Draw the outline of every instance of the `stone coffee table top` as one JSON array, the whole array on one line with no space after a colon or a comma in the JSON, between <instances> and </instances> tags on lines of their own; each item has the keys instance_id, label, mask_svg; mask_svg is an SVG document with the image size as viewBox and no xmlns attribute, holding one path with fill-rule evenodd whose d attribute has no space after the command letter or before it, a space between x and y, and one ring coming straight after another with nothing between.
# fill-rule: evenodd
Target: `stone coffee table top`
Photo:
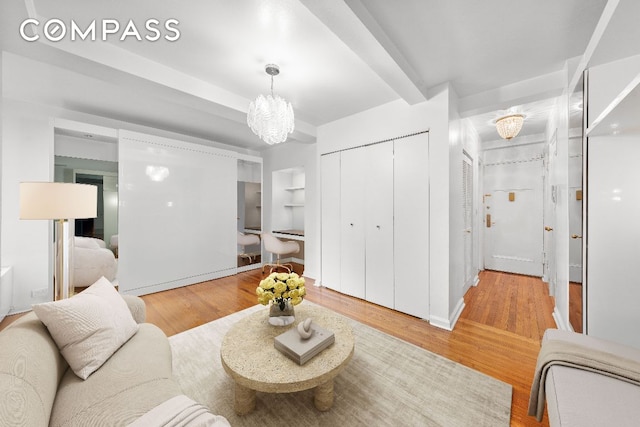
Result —
<instances>
[{"instance_id":1,"label":"stone coffee table top","mask_svg":"<svg viewBox=\"0 0 640 427\"><path fill-rule=\"evenodd\" d=\"M255 407L255 397L250 394L256 391L274 393L284 393L300 391L320 386L324 387L324 393L331 393L330 400L323 404L318 405L318 390L316 390L316 406L323 411L329 409L333 400L333 379L346 365L353 355L354 347L354 339L351 326L339 315L323 307L304 302L295 307L295 323L282 327L269 325L268 320L268 307L251 314L237 322L223 338L220 353L223 367L236 383L236 412L247 413ZM274 347L274 338L292 328L296 328L298 324L310 317L319 326L334 332L336 342L301 366L288 358ZM239 402L239 398L250 402Z\"/></svg>"}]
</instances>

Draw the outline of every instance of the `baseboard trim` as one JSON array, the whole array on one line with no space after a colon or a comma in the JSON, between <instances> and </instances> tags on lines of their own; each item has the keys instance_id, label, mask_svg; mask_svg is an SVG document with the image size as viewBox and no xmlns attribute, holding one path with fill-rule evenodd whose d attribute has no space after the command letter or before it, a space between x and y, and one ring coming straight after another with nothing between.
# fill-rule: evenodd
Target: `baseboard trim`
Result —
<instances>
[{"instance_id":1,"label":"baseboard trim","mask_svg":"<svg viewBox=\"0 0 640 427\"><path fill-rule=\"evenodd\" d=\"M219 271L207 273L195 276L178 279L156 284L152 284L135 288L123 290L120 285L119 290L122 294L126 294L140 296L152 293L168 290L198 283L232 275L237 274L237 267L232 267L234 268L224 269Z\"/></svg>"},{"instance_id":2,"label":"baseboard trim","mask_svg":"<svg viewBox=\"0 0 640 427\"><path fill-rule=\"evenodd\" d=\"M557 307L558 306L556 306L553 311L552 316L553 317L557 327L559 330L572 331L574 330L570 326L567 326L563 320L561 315Z\"/></svg>"},{"instance_id":3,"label":"baseboard trim","mask_svg":"<svg viewBox=\"0 0 640 427\"><path fill-rule=\"evenodd\" d=\"M260 269L262 266L262 264L260 263L253 263L255 264L250 264L245 266L239 267L237 268L237 272L240 273L240 272L244 272L256 269Z\"/></svg>"},{"instance_id":4,"label":"baseboard trim","mask_svg":"<svg viewBox=\"0 0 640 427\"><path fill-rule=\"evenodd\" d=\"M447 319L440 317L431 315L429 318L429 322L430 324L439 328L444 329L452 332L465 306L464 300L465 299L461 298L455 308L451 317Z\"/></svg>"},{"instance_id":5,"label":"baseboard trim","mask_svg":"<svg viewBox=\"0 0 640 427\"><path fill-rule=\"evenodd\" d=\"M461 297L456 306L456 308L454 311L451 322L451 331L454 328L465 306L464 299L462 298Z\"/></svg>"}]
</instances>

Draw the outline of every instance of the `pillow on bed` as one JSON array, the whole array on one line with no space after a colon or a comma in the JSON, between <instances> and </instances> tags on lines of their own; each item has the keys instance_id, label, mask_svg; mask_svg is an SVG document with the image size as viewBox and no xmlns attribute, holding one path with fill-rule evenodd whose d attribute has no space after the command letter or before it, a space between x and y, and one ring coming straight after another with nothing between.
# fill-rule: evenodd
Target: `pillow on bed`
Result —
<instances>
[{"instance_id":1,"label":"pillow on bed","mask_svg":"<svg viewBox=\"0 0 640 427\"><path fill-rule=\"evenodd\" d=\"M33 310L41 321L45 324L63 356L75 374L82 379L87 379L91 374L102 366L106 360L137 332L138 328L126 303L113 286L106 278L102 277L92 285L82 292L67 299L33 305Z\"/></svg>"}]
</instances>

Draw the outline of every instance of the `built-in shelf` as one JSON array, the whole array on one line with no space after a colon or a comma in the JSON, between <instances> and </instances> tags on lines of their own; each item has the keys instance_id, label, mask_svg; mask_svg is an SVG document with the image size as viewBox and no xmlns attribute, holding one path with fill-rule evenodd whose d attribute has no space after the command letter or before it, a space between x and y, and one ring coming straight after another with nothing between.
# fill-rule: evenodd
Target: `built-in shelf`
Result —
<instances>
[{"instance_id":1,"label":"built-in shelf","mask_svg":"<svg viewBox=\"0 0 640 427\"><path fill-rule=\"evenodd\" d=\"M287 191L292 191L303 190L306 188L303 186L300 186L296 187L290 187L284 189Z\"/></svg>"},{"instance_id":2,"label":"built-in shelf","mask_svg":"<svg viewBox=\"0 0 640 427\"><path fill-rule=\"evenodd\" d=\"M304 204L300 203L287 203L283 205L286 207L304 207Z\"/></svg>"},{"instance_id":3,"label":"built-in shelf","mask_svg":"<svg viewBox=\"0 0 640 427\"><path fill-rule=\"evenodd\" d=\"M637 112L640 111L640 74L638 74L603 111L594 121L592 125L586 130L586 135L590 137L596 136L635 135L640 135L640 117Z\"/></svg>"}]
</instances>

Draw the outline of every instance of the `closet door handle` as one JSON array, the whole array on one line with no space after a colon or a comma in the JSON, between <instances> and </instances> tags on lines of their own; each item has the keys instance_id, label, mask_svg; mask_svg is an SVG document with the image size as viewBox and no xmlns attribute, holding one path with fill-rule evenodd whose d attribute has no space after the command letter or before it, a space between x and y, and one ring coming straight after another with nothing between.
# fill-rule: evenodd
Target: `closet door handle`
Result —
<instances>
[{"instance_id":1,"label":"closet door handle","mask_svg":"<svg viewBox=\"0 0 640 427\"><path fill-rule=\"evenodd\" d=\"M375 227L379 230L382 228L380 227L382 226L378 225Z\"/></svg>"},{"instance_id":2,"label":"closet door handle","mask_svg":"<svg viewBox=\"0 0 640 427\"><path fill-rule=\"evenodd\" d=\"M351 225L353 228L354 224L355 223L350 223L350 227Z\"/></svg>"}]
</instances>

